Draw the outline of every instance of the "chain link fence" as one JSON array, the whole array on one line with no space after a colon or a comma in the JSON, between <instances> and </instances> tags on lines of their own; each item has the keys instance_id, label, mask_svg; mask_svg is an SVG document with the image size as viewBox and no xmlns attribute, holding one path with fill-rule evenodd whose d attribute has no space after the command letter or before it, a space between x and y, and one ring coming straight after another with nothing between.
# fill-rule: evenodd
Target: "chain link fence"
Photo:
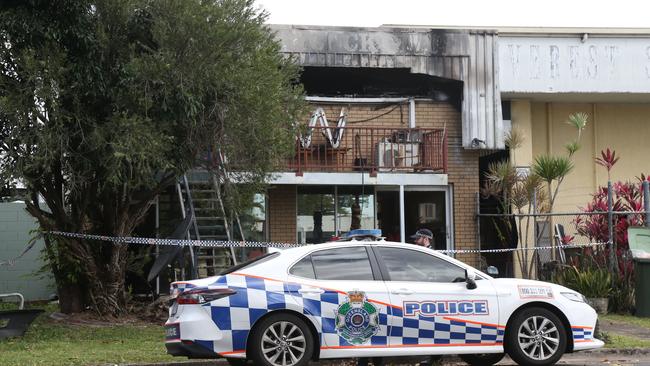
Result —
<instances>
[{"instance_id":1,"label":"chain link fence","mask_svg":"<svg viewBox=\"0 0 650 366\"><path fill-rule=\"evenodd\" d=\"M496 266L502 276L549 280L553 269L559 265L578 265L580 255L589 255L603 267L611 267L618 262L617 257L629 256L627 242L627 228L631 226L643 226L648 222L647 218L650 212L639 211L601 212L542 213L534 214L492 214L478 213L477 218L479 229L479 244L482 251L482 267ZM495 249L511 249L507 252L493 253L486 252Z\"/></svg>"}]
</instances>

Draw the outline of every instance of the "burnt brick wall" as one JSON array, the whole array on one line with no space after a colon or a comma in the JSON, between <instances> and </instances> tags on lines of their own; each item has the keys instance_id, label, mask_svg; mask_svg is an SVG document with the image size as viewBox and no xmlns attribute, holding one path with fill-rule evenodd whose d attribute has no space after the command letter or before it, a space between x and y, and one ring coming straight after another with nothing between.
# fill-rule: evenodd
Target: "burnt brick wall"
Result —
<instances>
[{"instance_id":1,"label":"burnt brick wall","mask_svg":"<svg viewBox=\"0 0 650 366\"><path fill-rule=\"evenodd\" d=\"M479 190L479 151L467 150L461 146L461 115L451 104L444 102L417 101L416 106L416 128L446 128L448 139L448 182L453 188L454 239L456 249L476 249L478 245L475 215L476 195ZM296 242L296 186L276 186L269 191L270 237L272 241L281 241ZM408 104L391 110L394 106L389 105L379 110L376 105L356 104L345 105L348 109L348 127L375 127L408 128ZM335 126L342 105L326 105L322 106L326 112L330 126ZM478 256L474 254L456 254L457 258L471 265L478 265ZM374 117L378 118L362 122L353 122L369 119ZM313 133L314 139L321 134ZM412 173L416 174L431 174L429 173Z\"/></svg>"},{"instance_id":2,"label":"burnt brick wall","mask_svg":"<svg viewBox=\"0 0 650 366\"><path fill-rule=\"evenodd\" d=\"M270 241L275 242L296 243L296 227L297 223L296 212L296 185L279 185L272 187L268 190L269 234Z\"/></svg>"},{"instance_id":3,"label":"burnt brick wall","mask_svg":"<svg viewBox=\"0 0 650 366\"><path fill-rule=\"evenodd\" d=\"M423 128L440 128L445 127L448 135L448 182L453 188L454 239L455 249L478 249L476 218L476 195L479 190L479 150L467 150L462 147L462 138L461 115L451 104L438 102L416 102L416 126ZM456 258L474 266L478 265L478 254L466 253L468 254L456 254Z\"/></svg>"}]
</instances>

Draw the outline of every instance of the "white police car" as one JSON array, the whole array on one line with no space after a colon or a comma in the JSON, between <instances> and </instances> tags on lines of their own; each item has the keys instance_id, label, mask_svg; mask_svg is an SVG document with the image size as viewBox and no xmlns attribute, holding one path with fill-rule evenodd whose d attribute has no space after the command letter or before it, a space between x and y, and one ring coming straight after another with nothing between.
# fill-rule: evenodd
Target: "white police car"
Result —
<instances>
[{"instance_id":1,"label":"white police car","mask_svg":"<svg viewBox=\"0 0 650 366\"><path fill-rule=\"evenodd\" d=\"M556 284L520 279L495 279L455 259L419 246L381 241L351 241L300 247L267 254L252 261L232 268L227 274L203 279L171 284L174 301L166 326L166 348L171 355L194 357L225 357L233 364L244 364L248 358L256 365L304 365L315 359L361 357L458 354L471 364L489 365L498 362L506 352L521 365L549 365L555 363L564 353L602 347L603 342L594 338L597 316L581 294Z\"/></svg>"}]
</instances>

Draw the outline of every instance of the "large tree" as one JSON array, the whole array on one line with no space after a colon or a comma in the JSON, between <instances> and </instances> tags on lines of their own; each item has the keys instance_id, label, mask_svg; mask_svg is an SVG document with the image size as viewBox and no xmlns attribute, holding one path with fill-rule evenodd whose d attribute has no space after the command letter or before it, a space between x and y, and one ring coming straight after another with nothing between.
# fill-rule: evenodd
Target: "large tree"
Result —
<instances>
[{"instance_id":1,"label":"large tree","mask_svg":"<svg viewBox=\"0 0 650 366\"><path fill-rule=\"evenodd\" d=\"M29 188L28 210L45 230L127 236L140 223L157 194L216 147L227 157L228 164L246 168L247 173L237 178L240 183L261 184L269 172L289 150L293 142L292 124L302 109L302 91L295 83L299 69L281 55L277 41L264 23L266 15L254 8L252 0L26 0L3 2L0 9L0 170L5 177L19 179ZM46 236L46 254L58 287L63 312L75 312L89 305L103 315L114 315L125 310L124 282L127 257L126 246Z\"/></svg>"}]
</instances>

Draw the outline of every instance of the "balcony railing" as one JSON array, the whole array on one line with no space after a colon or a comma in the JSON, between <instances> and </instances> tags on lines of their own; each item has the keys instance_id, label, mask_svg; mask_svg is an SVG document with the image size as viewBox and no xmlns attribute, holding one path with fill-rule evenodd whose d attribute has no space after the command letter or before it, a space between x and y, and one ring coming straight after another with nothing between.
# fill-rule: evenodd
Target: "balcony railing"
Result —
<instances>
[{"instance_id":1,"label":"balcony railing","mask_svg":"<svg viewBox=\"0 0 650 366\"><path fill-rule=\"evenodd\" d=\"M306 171L333 172L366 171L373 175L379 172L424 172L447 173L447 137L444 129L407 128L363 127L345 127L339 128L313 127L310 131L297 138L295 155L290 159L288 169L299 175Z\"/></svg>"}]
</instances>

